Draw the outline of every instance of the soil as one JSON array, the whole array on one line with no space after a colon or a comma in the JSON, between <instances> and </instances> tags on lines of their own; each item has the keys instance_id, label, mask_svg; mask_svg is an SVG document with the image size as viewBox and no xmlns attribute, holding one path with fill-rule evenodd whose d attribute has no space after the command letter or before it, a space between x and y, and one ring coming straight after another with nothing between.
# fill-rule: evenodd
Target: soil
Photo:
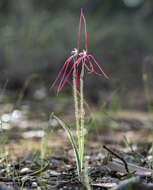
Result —
<instances>
[{"instance_id":1,"label":"soil","mask_svg":"<svg viewBox=\"0 0 153 190\"><path fill-rule=\"evenodd\" d=\"M142 111L121 110L113 111L106 110L105 113L93 108L94 115L91 114L90 119L88 117L87 125L89 126L88 135L86 139L85 167L85 171L80 178L78 178L73 150L66 134L56 121L50 119L50 115L48 111L48 107L44 109L36 103L34 107L34 102L25 102L16 109L12 103L1 104L1 113L0 154L0 189L10 189L14 190L23 189L42 189L46 190L63 189L71 190L90 189L100 190L111 189L126 189L130 183L133 189L152 189L152 139L153 135L152 130L152 119L149 113ZM70 108L69 102L64 102L60 108L56 107L58 115L72 126L71 130L74 132L74 122L71 109L64 111L67 104ZM52 107L51 112L55 107L53 102ZM48 105L47 103L42 105Z\"/></svg>"}]
</instances>

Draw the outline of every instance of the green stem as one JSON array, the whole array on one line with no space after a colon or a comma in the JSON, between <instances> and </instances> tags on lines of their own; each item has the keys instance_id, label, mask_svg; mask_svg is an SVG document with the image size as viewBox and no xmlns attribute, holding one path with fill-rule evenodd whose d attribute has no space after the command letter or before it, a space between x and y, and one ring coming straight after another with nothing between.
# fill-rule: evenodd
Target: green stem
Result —
<instances>
[{"instance_id":1,"label":"green stem","mask_svg":"<svg viewBox=\"0 0 153 190\"><path fill-rule=\"evenodd\" d=\"M76 68L75 61L74 59L74 63L73 78L73 92L74 98L75 112L76 125L77 133L78 146L79 150L79 155L81 158L81 146L80 133L79 118L79 109L78 100L77 93L76 78Z\"/></svg>"},{"instance_id":2,"label":"green stem","mask_svg":"<svg viewBox=\"0 0 153 190\"><path fill-rule=\"evenodd\" d=\"M81 151L80 149L81 154L80 158L81 164L81 169L83 168L83 164L84 152L84 117L85 113L84 108L84 101L83 90L83 86L84 70L84 63L82 60L82 66L80 78L80 111L81 117L80 115L81 119L80 118L81 122Z\"/></svg>"}]
</instances>

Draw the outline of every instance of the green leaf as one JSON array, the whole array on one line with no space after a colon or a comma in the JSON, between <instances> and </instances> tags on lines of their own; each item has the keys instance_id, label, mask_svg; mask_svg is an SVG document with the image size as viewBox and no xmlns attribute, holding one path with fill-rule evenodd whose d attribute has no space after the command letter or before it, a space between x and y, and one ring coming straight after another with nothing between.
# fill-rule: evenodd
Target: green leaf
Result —
<instances>
[{"instance_id":1,"label":"green leaf","mask_svg":"<svg viewBox=\"0 0 153 190\"><path fill-rule=\"evenodd\" d=\"M55 118L62 127L63 127L67 134L69 138L72 145L74 151L77 164L78 175L80 175L81 171L81 165L79 153L74 139L72 134L68 126L63 121L53 114L52 113L53 118Z\"/></svg>"}]
</instances>

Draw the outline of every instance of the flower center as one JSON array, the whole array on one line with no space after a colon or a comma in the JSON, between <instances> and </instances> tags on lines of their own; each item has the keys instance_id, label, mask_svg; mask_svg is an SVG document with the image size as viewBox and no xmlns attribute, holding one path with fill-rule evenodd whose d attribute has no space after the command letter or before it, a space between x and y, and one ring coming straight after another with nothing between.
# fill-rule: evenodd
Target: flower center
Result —
<instances>
[{"instance_id":1,"label":"flower center","mask_svg":"<svg viewBox=\"0 0 153 190\"><path fill-rule=\"evenodd\" d=\"M74 48L75 49L71 51L73 52L71 52L73 56L79 55L78 54L78 49Z\"/></svg>"},{"instance_id":2,"label":"flower center","mask_svg":"<svg viewBox=\"0 0 153 190\"><path fill-rule=\"evenodd\" d=\"M86 56L87 54L86 50L83 50L83 55Z\"/></svg>"}]
</instances>

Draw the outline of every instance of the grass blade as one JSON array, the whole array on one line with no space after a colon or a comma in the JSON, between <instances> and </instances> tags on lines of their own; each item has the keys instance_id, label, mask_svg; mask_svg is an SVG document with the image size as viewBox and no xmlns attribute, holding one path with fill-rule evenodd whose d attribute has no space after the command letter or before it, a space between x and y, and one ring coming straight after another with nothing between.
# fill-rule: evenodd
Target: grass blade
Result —
<instances>
[{"instance_id":1,"label":"grass blade","mask_svg":"<svg viewBox=\"0 0 153 190\"><path fill-rule=\"evenodd\" d=\"M78 175L80 175L81 171L81 165L79 153L74 139L72 134L68 126L63 121L53 114L52 113L53 118L57 120L59 124L63 127L67 134L69 138L72 145L73 149L75 153L75 156L77 164Z\"/></svg>"}]
</instances>

